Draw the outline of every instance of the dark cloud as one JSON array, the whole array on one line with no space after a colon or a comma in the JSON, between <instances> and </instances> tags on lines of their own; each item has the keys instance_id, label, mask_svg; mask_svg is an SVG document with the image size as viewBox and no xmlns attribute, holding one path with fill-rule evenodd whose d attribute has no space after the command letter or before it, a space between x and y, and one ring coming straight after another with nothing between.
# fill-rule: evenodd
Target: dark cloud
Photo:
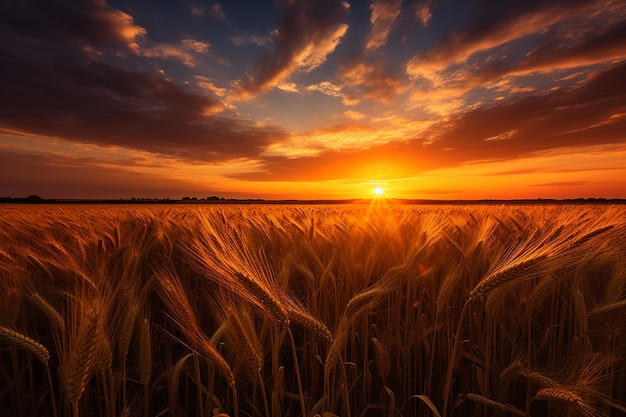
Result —
<instances>
[{"instance_id":1,"label":"dark cloud","mask_svg":"<svg viewBox=\"0 0 626 417\"><path fill-rule=\"evenodd\" d=\"M212 195L217 191L211 185L201 186L187 182L134 171L121 166L107 167L99 165L97 161L91 158L73 158L49 154L25 154L0 150L0 196L9 197L24 197L34 194L47 198L126 198L137 197L180 198L185 195L194 195L201 197Z\"/></svg>"},{"instance_id":2,"label":"dark cloud","mask_svg":"<svg viewBox=\"0 0 626 417\"><path fill-rule=\"evenodd\" d=\"M49 62L47 67L43 68L13 56L0 55L5 61L10 61L12 65L0 65L0 77L5 85L0 103L0 127L49 136L56 136L79 142L135 148L191 160L206 161L224 160L258 154L267 145L284 134L272 128L259 129L225 118L207 116L220 107L218 100L189 93L175 83L146 74L118 68L84 57L68 63L60 60Z\"/></svg>"},{"instance_id":3,"label":"dark cloud","mask_svg":"<svg viewBox=\"0 0 626 417\"><path fill-rule=\"evenodd\" d=\"M488 51L513 41L517 41L532 35L536 36L546 32L548 28L567 27L575 24L586 25L585 29L592 33L596 27L603 28L616 17L614 11L620 9L619 0L560 0L558 1L535 1L510 3L487 1L475 9L473 17L465 28L448 34L441 39L438 45L429 51L410 60L407 66L407 73L415 77L428 77L431 73L444 70L449 67L466 62L472 55L484 51ZM569 46L574 40L571 33L561 33L561 41L552 45L547 45L552 52L558 52L560 48ZM545 36L538 41L545 42ZM499 56L507 56L506 51Z\"/></svg>"},{"instance_id":4,"label":"dark cloud","mask_svg":"<svg viewBox=\"0 0 626 417\"><path fill-rule=\"evenodd\" d=\"M81 47L89 47L114 46L134 51L138 48L135 39L145 33L145 29L134 24L131 16L121 11L112 8L103 0L84 0L80 1L54 0L7 0L0 3L0 26L28 37L51 39L56 39L75 44Z\"/></svg>"},{"instance_id":5,"label":"dark cloud","mask_svg":"<svg viewBox=\"0 0 626 417\"><path fill-rule=\"evenodd\" d=\"M407 177L438 168L458 166L464 163L506 160L535 155L543 151L599 145L626 144L626 62L600 72L570 90L559 90L544 94L524 97L516 101L492 107L475 109L437 123L423 135L430 139L426 142L423 137L399 138L394 142L364 150L324 152L315 157L297 158L271 157L265 158L262 171L238 174L232 177L250 180L280 180L285 178L302 181L341 179L385 179Z\"/></svg>"},{"instance_id":6,"label":"dark cloud","mask_svg":"<svg viewBox=\"0 0 626 417\"><path fill-rule=\"evenodd\" d=\"M466 78L476 84L500 78L508 75L524 75L534 72L549 72L562 69L566 69L596 65L596 64L622 60L626 59L626 32L626 14L623 20L607 26L585 31L575 39L564 37L548 37L539 45L517 62L509 63L499 61L487 63L486 65L477 65L477 69L468 74Z\"/></svg>"},{"instance_id":7,"label":"dark cloud","mask_svg":"<svg viewBox=\"0 0 626 417\"><path fill-rule=\"evenodd\" d=\"M235 94L238 98L247 99L267 91L276 86L298 68L310 70L322 64L333 50L347 29L347 24L341 23L345 15L345 6L342 0L281 0L276 2L281 14L279 27L272 33L275 47L272 53L263 57L257 62L255 73L246 80L241 81Z\"/></svg>"},{"instance_id":8,"label":"dark cloud","mask_svg":"<svg viewBox=\"0 0 626 417\"><path fill-rule=\"evenodd\" d=\"M114 49L123 38L113 36L124 26L116 25L115 19L121 12L109 8L104 2L94 1L85 3L71 12L65 3L51 2L20 2L9 14L0 16L0 80L2 87L0 98L0 128L107 146L113 145L144 150L193 161L217 161L256 156L269 144L285 136L284 132L274 128L257 128L237 119L213 116L223 109L224 104L215 97L192 94L173 82L147 73L120 68L100 61L98 55L85 52L83 46L92 42L102 45L107 42ZM44 28L34 29L44 13L56 5L61 9ZM87 21L97 20L101 25L92 29L71 23L84 15ZM80 46L74 45L73 38L81 39ZM30 29L18 28L18 23L26 25ZM129 16L125 15L125 21L133 21ZM48 35L58 35L56 40Z\"/></svg>"}]
</instances>

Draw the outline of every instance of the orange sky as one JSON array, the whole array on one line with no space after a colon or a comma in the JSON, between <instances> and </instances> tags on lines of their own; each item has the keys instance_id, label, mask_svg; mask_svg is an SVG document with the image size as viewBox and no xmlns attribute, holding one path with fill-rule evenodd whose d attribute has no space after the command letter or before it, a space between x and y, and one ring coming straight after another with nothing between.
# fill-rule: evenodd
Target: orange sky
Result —
<instances>
[{"instance_id":1,"label":"orange sky","mask_svg":"<svg viewBox=\"0 0 626 417\"><path fill-rule=\"evenodd\" d=\"M592 0L501 3L483 0L465 2L390 0L352 2L339 0L258 2L171 2L166 5L120 1L85 0L81 7L69 9L59 0L50 0L45 6L29 0L0 7L0 196L19 197L35 194L48 198L104 198L208 196L277 199L371 198L374 187L384 187L386 197L429 199L626 198L626 32L626 4L617 0Z\"/></svg>"}]
</instances>

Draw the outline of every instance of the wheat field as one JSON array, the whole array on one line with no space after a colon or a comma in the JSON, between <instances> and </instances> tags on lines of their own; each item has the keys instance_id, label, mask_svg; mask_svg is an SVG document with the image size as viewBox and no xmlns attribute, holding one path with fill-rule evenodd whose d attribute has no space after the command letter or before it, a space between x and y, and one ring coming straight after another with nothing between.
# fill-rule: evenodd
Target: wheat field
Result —
<instances>
[{"instance_id":1,"label":"wheat field","mask_svg":"<svg viewBox=\"0 0 626 417\"><path fill-rule=\"evenodd\" d=\"M0 206L0 416L242 416L275 417L290 416L357 417L378 416L626 416L626 205L310 206L215 205L205 206L16 206Z\"/></svg>"}]
</instances>

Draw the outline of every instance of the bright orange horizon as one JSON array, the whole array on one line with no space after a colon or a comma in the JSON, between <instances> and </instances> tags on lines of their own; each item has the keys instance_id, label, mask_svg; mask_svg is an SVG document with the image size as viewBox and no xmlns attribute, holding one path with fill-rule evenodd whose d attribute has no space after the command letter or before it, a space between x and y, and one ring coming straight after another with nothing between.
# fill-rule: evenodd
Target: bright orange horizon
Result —
<instances>
[{"instance_id":1,"label":"bright orange horizon","mask_svg":"<svg viewBox=\"0 0 626 417\"><path fill-rule=\"evenodd\" d=\"M89 0L71 13L57 0L51 0L46 10L29 1L0 6L0 153L0 197L23 197L34 194L47 198L160 198L203 197L286 199L330 199L373 198L376 186L383 189L385 198L444 199L626 198L626 43L626 5L620 0L521 2L501 7L480 2L375 0L366 3L337 0L275 2L269 1L235 5L225 2L160 4Z\"/></svg>"}]
</instances>

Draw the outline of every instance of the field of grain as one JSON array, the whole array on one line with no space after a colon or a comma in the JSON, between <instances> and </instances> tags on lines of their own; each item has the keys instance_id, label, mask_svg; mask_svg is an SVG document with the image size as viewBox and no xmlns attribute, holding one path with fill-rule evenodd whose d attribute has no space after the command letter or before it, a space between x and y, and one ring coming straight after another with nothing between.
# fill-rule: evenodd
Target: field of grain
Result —
<instances>
[{"instance_id":1,"label":"field of grain","mask_svg":"<svg viewBox=\"0 0 626 417\"><path fill-rule=\"evenodd\" d=\"M626 414L626 206L609 205L471 206L49 206L0 206L0 416L272 416L390 416L622 416Z\"/></svg>"}]
</instances>

